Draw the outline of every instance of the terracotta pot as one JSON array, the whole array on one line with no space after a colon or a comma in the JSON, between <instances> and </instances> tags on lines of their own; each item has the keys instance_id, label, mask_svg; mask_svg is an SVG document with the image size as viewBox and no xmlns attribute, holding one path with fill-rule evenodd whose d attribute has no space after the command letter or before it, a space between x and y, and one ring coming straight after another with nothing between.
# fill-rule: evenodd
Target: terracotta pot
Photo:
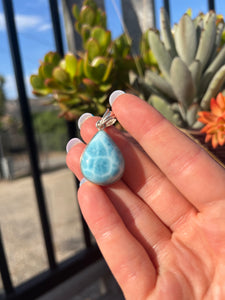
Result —
<instances>
[{"instance_id":1,"label":"terracotta pot","mask_svg":"<svg viewBox=\"0 0 225 300\"><path fill-rule=\"evenodd\" d=\"M205 143L205 134L200 132L201 131L195 131L181 130L183 131L196 142L202 146L214 159L220 163L222 163L225 168L225 145L223 146L218 146L218 147L214 149L211 144L211 142Z\"/></svg>"}]
</instances>

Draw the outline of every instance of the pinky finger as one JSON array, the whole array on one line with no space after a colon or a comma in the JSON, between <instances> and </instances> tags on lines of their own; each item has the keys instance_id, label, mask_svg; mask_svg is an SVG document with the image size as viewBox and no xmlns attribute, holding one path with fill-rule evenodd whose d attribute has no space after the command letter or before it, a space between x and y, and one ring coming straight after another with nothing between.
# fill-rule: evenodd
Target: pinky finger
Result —
<instances>
[{"instance_id":1,"label":"pinky finger","mask_svg":"<svg viewBox=\"0 0 225 300\"><path fill-rule=\"evenodd\" d=\"M96 239L102 253L125 295L126 298L131 299L145 299L155 285L156 279L156 270L147 253L142 246L127 229L115 208L101 187L95 185L89 182L85 182L80 188L78 192L78 198L81 210L85 219Z\"/></svg>"}]
</instances>

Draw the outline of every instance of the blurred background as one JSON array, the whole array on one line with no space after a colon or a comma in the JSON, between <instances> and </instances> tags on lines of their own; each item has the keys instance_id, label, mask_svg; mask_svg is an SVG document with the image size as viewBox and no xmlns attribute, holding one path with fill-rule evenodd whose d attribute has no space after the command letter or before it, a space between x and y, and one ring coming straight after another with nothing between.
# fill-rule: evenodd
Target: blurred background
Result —
<instances>
[{"instance_id":1,"label":"blurred background","mask_svg":"<svg viewBox=\"0 0 225 300\"><path fill-rule=\"evenodd\" d=\"M71 0L53 1L40 0L32 1L26 0L12 1L14 16L21 59L22 77L25 90L19 93L13 61L13 55L10 49L9 36L5 16L4 2L0 0L0 226L1 240L11 280L4 282L0 277L0 299L6 299L5 290L16 298L16 288L40 274L44 274L50 269L53 274L60 264L94 246L94 240L83 222L76 200L76 189L78 183L66 166L65 159L65 146L69 138L76 135L76 121L66 120L59 116L60 111L58 105L47 105L52 101L49 95L37 97L33 94L30 80L31 74L37 74L39 66L45 54L51 51L63 51L60 55L65 53L79 51L81 43L74 30L74 18L71 14L72 5L76 4L81 8L82 1ZM176 23L187 10L191 8L193 17L197 16L199 12L207 13L209 9L209 1L205 0L196 1L192 0L186 1L173 0L167 1L159 1L106 0L95 2L106 11L107 21L107 27L111 32L112 40L118 38L126 29L133 40L133 51L138 55L138 51L140 35L150 27L155 27L159 29L159 22L160 7L168 6L171 24ZM58 11L61 49L57 45L55 28L52 19L51 3ZM225 15L225 2L221 0L214 0L213 4L217 14ZM26 141L30 134L25 127L24 122L26 118L30 119L34 135L30 144ZM98 299L99 295L93 288L90 295L77 296L73 299ZM52 240L46 254L46 241L49 233ZM43 234L43 227L46 222L49 227L49 232ZM24 104L28 109L24 115L20 114ZM44 202L44 216L39 212ZM51 243L53 244L54 254L51 260ZM95 256L98 260L100 255L93 250ZM22 299L31 299L37 296L24 297ZM25 99L20 99L24 91ZM33 140L36 148L32 148ZM7 268L3 271L7 276Z\"/></svg>"}]
</instances>

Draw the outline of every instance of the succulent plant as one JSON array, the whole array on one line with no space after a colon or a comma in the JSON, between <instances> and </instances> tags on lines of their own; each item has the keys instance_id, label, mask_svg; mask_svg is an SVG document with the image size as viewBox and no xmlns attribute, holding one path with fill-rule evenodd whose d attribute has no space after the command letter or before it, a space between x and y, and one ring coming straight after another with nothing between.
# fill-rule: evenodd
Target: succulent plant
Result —
<instances>
[{"instance_id":1,"label":"succulent plant","mask_svg":"<svg viewBox=\"0 0 225 300\"><path fill-rule=\"evenodd\" d=\"M157 61L150 47L148 39L149 30L148 30L142 34L140 44L140 56L142 60L142 64L143 64L145 69L150 69L154 71L159 71Z\"/></svg>"},{"instance_id":2,"label":"succulent plant","mask_svg":"<svg viewBox=\"0 0 225 300\"><path fill-rule=\"evenodd\" d=\"M76 54L68 53L62 60L57 53L51 52L47 53L39 68L38 74L32 75L30 79L34 94L39 95L52 95L53 99L53 103L57 103L61 110L61 115L70 120L78 118L83 112L88 111L96 115L102 115L106 107L106 100L113 89L126 89L129 85L129 71L135 68L134 60L129 54L131 45L129 40L124 34L113 41L111 37L111 32L106 29L106 17L104 12L98 8L93 0L85 0L80 10L75 4L73 8L73 13L76 19L75 28L81 36L83 49Z\"/></svg>"},{"instance_id":3,"label":"succulent plant","mask_svg":"<svg viewBox=\"0 0 225 300\"><path fill-rule=\"evenodd\" d=\"M165 10L161 9L160 19L161 35L161 40L159 33L155 30L149 30L148 35L150 47L157 62L161 73L146 71L145 79L140 82L143 88L149 92L149 100L160 112L177 125L186 128L198 128L203 125L197 121L197 113L201 110L209 110L211 98L215 97L222 87L225 80L225 44L221 48L222 42L222 36L224 32L224 22L221 18L218 20L216 15L212 10L205 15L201 14L194 19L191 18L189 14L184 14L178 23L171 29L168 17Z\"/></svg>"}]
</instances>

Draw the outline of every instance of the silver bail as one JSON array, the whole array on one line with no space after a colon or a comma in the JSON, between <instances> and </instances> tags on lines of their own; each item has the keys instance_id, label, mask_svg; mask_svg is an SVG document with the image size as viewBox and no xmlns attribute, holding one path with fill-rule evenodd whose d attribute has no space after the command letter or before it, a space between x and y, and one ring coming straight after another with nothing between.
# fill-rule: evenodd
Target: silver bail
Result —
<instances>
[{"instance_id":1,"label":"silver bail","mask_svg":"<svg viewBox=\"0 0 225 300\"><path fill-rule=\"evenodd\" d=\"M107 109L102 118L96 122L96 126L98 130L103 130L107 127L111 126L117 121L115 115L108 109Z\"/></svg>"}]
</instances>

